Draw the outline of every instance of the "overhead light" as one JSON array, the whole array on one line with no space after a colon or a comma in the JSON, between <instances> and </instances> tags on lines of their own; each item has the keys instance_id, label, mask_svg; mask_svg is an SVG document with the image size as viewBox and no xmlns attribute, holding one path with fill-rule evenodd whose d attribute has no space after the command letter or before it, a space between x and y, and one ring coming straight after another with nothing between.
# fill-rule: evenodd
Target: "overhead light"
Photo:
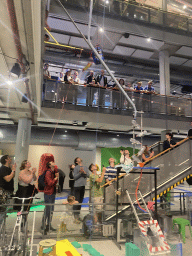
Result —
<instances>
[{"instance_id":1,"label":"overhead light","mask_svg":"<svg viewBox=\"0 0 192 256\"><path fill-rule=\"evenodd\" d=\"M13 85L13 82L9 80L5 82L9 85Z\"/></svg>"},{"instance_id":2,"label":"overhead light","mask_svg":"<svg viewBox=\"0 0 192 256\"><path fill-rule=\"evenodd\" d=\"M186 9L188 7L185 5L184 4L183 9Z\"/></svg>"},{"instance_id":3,"label":"overhead light","mask_svg":"<svg viewBox=\"0 0 192 256\"><path fill-rule=\"evenodd\" d=\"M99 29L99 32L103 33L104 31L104 30L101 26Z\"/></svg>"},{"instance_id":4,"label":"overhead light","mask_svg":"<svg viewBox=\"0 0 192 256\"><path fill-rule=\"evenodd\" d=\"M21 69L19 64L17 63L15 63L11 70L11 72L14 76L18 76L19 78L21 71Z\"/></svg>"},{"instance_id":5,"label":"overhead light","mask_svg":"<svg viewBox=\"0 0 192 256\"><path fill-rule=\"evenodd\" d=\"M67 133L67 130L65 130L65 133Z\"/></svg>"},{"instance_id":6,"label":"overhead light","mask_svg":"<svg viewBox=\"0 0 192 256\"><path fill-rule=\"evenodd\" d=\"M149 38L147 38L147 42L150 42L152 40Z\"/></svg>"},{"instance_id":7,"label":"overhead light","mask_svg":"<svg viewBox=\"0 0 192 256\"><path fill-rule=\"evenodd\" d=\"M4 138L3 134L4 133L0 132L0 137L1 139Z\"/></svg>"},{"instance_id":8,"label":"overhead light","mask_svg":"<svg viewBox=\"0 0 192 256\"><path fill-rule=\"evenodd\" d=\"M119 134L117 134L117 137L119 137Z\"/></svg>"},{"instance_id":9,"label":"overhead light","mask_svg":"<svg viewBox=\"0 0 192 256\"><path fill-rule=\"evenodd\" d=\"M107 0L104 2L107 4L109 4L109 1Z\"/></svg>"}]
</instances>

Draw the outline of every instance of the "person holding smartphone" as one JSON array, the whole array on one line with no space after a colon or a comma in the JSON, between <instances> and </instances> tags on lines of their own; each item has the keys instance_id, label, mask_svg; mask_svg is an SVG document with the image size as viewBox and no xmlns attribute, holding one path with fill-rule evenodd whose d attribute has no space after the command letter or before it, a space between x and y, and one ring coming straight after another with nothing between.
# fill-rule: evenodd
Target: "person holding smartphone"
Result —
<instances>
[{"instance_id":1,"label":"person holding smartphone","mask_svg":"<svg viewBox=\"0 0 192 256\"><path fill-rule=\"evenodd\" d=\"M82 165L82 159L78 157L74 160L75 165L74 172L74 194L75 198L79 203L80 204L82 203L84 198L86 181L89 176L89 171L87 167ZM79 214L80 216L81 205L75 205L73 206L74 214L75 219L80 220Z\"/></svg>"}]
</instances>

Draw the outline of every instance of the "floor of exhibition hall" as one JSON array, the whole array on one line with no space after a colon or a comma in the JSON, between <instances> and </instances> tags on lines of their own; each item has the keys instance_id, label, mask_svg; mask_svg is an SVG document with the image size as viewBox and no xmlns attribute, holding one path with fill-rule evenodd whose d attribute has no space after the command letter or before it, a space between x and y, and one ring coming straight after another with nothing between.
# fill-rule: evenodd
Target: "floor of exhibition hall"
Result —
<instances>
[{"instance_id":1,"label":"floor of exhibition hall","mask_svg":"<svg viewBox=\"0 0 192 256\"><path fill-rule=\"evenodd\" d=\"M125 256L125 243L120 243L121 251L119 248L115 242L114 242L112 237L102 237L102 232L100 237L94 236L87 238L82 234L82 223L76 224L68 218L65 212L65 206L61 204L66 199L69 192L66 190L56 196L55 209L52 224L53 228L57 228L57 232L51 232L47 235L43 236L40 228L42 220L42 214L44 207L43 205L39 205L32 207L28 218L28 222L29 238L32 231L32 227L34 223L34 211L35 213L35 226L34 230L33 251L33 255L36 255L39 248L39 242L44 239L51 239L60 240L67 239L71 242L78 241L81 245L85 244L89 244L98 251L102 255L109 256ZM192 188L186 183L181 184L174 189L174 194L172 194L171 205L171 211L175 211L179 209L180 205L180 198L177 193L178 192L187 193L192 192ZM186 243L182 243L183 253L184 254L180 254L184 256L192 255L192 246L190 234L188 226L186 228ZM16 217L16 212L12 213L8 213L7 223L6 227L7 233L11 233L13 229L15 223ZM59 227L63 219L67 223L66 228L68 229L63 233L59 233ZM85 205L81 209L81 219L89 213L89 207ZM84 256L88 256L90 254L82 249L84 248L80 248L76 250ZM89 191L87 190L85 194L85 198L84 203L88 203L89 199ZM186 213L182 215L172 216L172 219L176 217L188 218L186 209ZM43 198L43 194L39 193L38 196Z\"/></svg>"}]
</instances>

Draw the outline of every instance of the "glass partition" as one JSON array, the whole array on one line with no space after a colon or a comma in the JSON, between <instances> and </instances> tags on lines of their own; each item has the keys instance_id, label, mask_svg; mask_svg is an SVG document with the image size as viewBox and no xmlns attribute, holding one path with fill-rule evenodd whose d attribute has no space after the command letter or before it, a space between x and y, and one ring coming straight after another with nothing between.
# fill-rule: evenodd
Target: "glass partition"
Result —
<instances>
[{"instance_id":1,"label":"glass partition","mask_svg":"<svg viewBox=\"0 0 192 256\"><path fill-rule=\"evenodd\" d=\"M99 107L101 109L120 110L124 112L132 109L132 105L128 101L124 95L117 89L107 89L97 86L81 85L69 84L57 81L47 81L45 85L45 90L43 93L43 106L51 106L56 107L60 102L72 105L79 106ZM152 93L130 91L126 91L127 94L134 103L138 111L143 111L146 113L151 113L164 115L168 115L183 116L188 117L192 116L192 102L191 98L184 97L168 96ZM50 102L54 103L53 105L49 105Z\"/></svg>"},{"instance_id":2,"label":"glass partition","mask_svg":"<svg viewBox=\"0 0 192 256\"><path fill-rule=\"evenodd\" d=\"M143 4L141 4L136 1L130 3L129 1L111 0L105 2L100 0L94 0L93 11L96 13L101 13L105 12L105 15L117 16L122 17L125 19L134 20L140 22L147 23L151 23L176 29L188 31L192 31L191 22L191 18L177 13L163 11L162 9L148 6ZM80 1L74 0L69 1L63 1L63 4L68 7L73 8L81 7L83 11L84 10L89 8L89 1L79 0Z\"/></svg>"}]
</instances>

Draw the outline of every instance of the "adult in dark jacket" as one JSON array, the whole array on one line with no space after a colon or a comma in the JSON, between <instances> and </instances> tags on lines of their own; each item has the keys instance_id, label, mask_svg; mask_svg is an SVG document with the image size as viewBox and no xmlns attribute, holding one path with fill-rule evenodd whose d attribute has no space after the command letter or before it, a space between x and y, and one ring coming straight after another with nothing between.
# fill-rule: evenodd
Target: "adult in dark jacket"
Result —
<instances>
[{"instance_id":1,"label":"adult in dark jacket","mask_svg":"<svg viewBox=\"0 0 192 256\"><path fill-rule=\"evenodd\" d=\"M58 193L61 193L63 190L64 183L65 177L66 176L64 172L60 169L58 169L59 177L59 182Z\"/></svg>"},{"instance_id":2,"label":"adult in dark jacket","mask_svg":"<svg viewBox=\"0 0 192 256\"><path fill-rule=\"evenodd\" d=\"M107 77L103 74L105 74L105 71L103 70L101 70L101 75L97 76L96 81L96 83L100 86L99 93L99 106L102 107L105 103L105 96L106 90L102 88L106 88L107 86Z\"/></svg>"},{"instance_id":3,"label":"adult in dark jacket","mask_svg":"<svg viewBox=\"0 0 192 256\"><path fill-rule=\"evenodd\" d=\"M16 164L13 165L11 169L11 157L10 159L9 155L5 155L3 156L2 156L0 161L1 161L2 166L0 168L0 188L2 188L4 190L11 196L13 195L14 187L14 180L16 168Z\"/></svg>"},{"instance_id":4,"label":"adult in dark jacket","mask_svg":"<svg viewBox=\"0 0 192 256\"><path fill-rule=\"evenodd\" d=\"M69 181L69 187L71 188L70 195L74 195L74 171L75 165L73 164L71 165L70 166Z\"/></svg>"},{"instance_id":5,"label":"adult in dark jacket","mask_svg":"<svg viewBox=\"0 0 192 256\"><path fill-rule=\"evenodd\" d=\"M170 148L174 148L177 143L173 140L173 135L170 133L166 133L166 139L163 144L163 150L166 150Z\"/></svg>"},{"instance_id":6,"label":"adult in dark jacket","mask_svg":"<svg viewBox=\"0 0 192 256\"><path fill-rule=\"evenodd\" d=\"M85 190L86 181L89 176L89 171L87 167L82 165L82 161L78 156L74 161L75 165L76 165L74 169L74 181L75 179L74 187L74 191L75 201L76 199L79 203L80 204L83 202ZM75 205L73 206L74 214L75 219L79 219L80 212L81 206L82 205Z\"/></svg>"}]
</instances>

